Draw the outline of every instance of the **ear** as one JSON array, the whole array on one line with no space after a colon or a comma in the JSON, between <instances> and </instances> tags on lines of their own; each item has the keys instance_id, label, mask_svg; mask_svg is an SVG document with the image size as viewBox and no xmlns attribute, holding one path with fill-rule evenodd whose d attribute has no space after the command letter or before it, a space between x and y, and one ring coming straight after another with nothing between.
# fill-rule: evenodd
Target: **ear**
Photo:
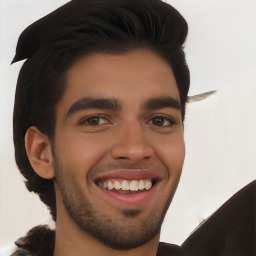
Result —
<instances>
[{"instance_id":1,"label":"ear","mask_svg":"<svg viewBox=\"0 0 256 256\"><path fill-rule=\"evenodd\" d=\"M51 143L47 135L46 135L39 131L40 130L36 127L32 126L27 131L25 137L25 147L28 158L32 167L37 174L41 177L45 179L51 179L55 176L54 169L54 160L51 147Z\"/></svg>"}]
</instances>

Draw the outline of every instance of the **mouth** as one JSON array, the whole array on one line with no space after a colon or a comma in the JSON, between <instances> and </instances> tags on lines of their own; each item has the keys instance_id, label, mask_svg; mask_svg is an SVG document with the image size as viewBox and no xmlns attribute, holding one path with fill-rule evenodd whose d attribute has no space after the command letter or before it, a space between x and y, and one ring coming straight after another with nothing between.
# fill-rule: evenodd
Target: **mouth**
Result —
<instances>
[{"instance_id":1,"label":"mouth","mask_svg":"<svg viewBox=\"0 0 256 256\"><path fill-rule=\"evenodd\" d=\"M94 182L100 193L103 200L112 204L113 203L119 207L122 205L126 207L141 207L150 201L153 197L156 191L157 186L161 179L157 173L148 171L140 171L123 170L119 171L116 171L109 173L103 177L97 177Z\"/></svg>"},{"instance_id":2,"label":"mouth","mask_svg":"<svg viewBox=\"0 0 256 256\"><path fill-rule=\"evenodd\" d=\"M104 180L100 180L95 183L100 187L109 191L126 195L130 195L139 193L150 190L155 183L157 182L156 179L142 179L136 180L118 179L108 179Z\"/></svg>"}]
</instances>

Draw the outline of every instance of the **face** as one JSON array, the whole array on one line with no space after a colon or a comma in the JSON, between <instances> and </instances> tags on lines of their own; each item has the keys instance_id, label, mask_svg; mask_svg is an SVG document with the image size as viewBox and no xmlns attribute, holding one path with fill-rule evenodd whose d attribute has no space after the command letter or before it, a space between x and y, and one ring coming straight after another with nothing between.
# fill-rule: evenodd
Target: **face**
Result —
<instances>
[{"instance_id":1,"label":"face","mask_svg":"<svg viewBox=\"0 0 256 256\"><path fill-rule=\"evenodd\" d=\"M151 51L140 49L117 55L98 53L83 57L72 66L67 73L67 88L63 97L56 107L56 126L54 142L55 167L56 175L56 190L61 196L61 200L57 198L57 209L62 203L71 221L86 233L108 246L115 249L130 249L135 248L149 241L159 234L160 228L164 217L176 189L181 173L185 152L179 93L172 70L166 61Z\"/></svg>"}]
</instances>

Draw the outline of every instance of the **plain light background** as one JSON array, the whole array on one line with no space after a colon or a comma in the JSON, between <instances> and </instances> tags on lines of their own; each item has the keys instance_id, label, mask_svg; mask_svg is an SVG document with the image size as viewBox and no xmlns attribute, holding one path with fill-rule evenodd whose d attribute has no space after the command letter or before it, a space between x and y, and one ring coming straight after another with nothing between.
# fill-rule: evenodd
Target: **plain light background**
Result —
<instances>
[{"instance_id":1,"label":"plain light background","mask_svg":"<svg viewBox=\"0 0 256 256\"><path fill-rule=\"evenodd\" d=\"M162 229L161 240L172 243L181 244L197 225L211 214L234 193L251 181L255 179L256 173L256 162L255 158L256 146L256 100L256 0L169 0L168 2L178 9L188 22L189 26L189 33L185 49L191 73L191 86L190 95L201 93L212 90L218 90L216 94L202 101L188 104L185 124L186 156L182 177L176 194L168 212ZM18 36L28 25L67 2L63 0L0 0L0 173L0 255L7 256L6 251L18 237L22 236L32 227L39 224L51 224L51 219L46 208L37 197L26 190L21 176L16 168L12 138L12 116L15 88L18 73L22 62L9 66L14 55Z\"/></svg>"}]
</instances>

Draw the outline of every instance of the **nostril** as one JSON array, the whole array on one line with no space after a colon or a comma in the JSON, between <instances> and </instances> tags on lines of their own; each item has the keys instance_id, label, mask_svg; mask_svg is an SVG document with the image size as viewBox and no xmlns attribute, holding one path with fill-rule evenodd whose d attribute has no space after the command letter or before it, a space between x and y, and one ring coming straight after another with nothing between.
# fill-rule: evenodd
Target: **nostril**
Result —
<instances>
[{"instance_id":1,"label":"nostril","mask_svg":"<svg viewBox=\"0 0 256 256\"><path fill-rule=\"evenodd\" d=\"M130 158L122 156L117 159L122 159L126 160Z\"/></svg>"}]
</instances>

